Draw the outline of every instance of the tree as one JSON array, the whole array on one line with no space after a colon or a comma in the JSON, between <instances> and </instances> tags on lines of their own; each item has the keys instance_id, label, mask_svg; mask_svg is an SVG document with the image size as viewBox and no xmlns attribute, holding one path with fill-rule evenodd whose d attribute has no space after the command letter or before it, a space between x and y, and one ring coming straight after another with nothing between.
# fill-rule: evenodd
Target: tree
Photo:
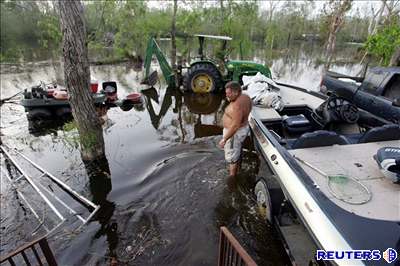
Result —
<instances>
[{"instance_id":1,"label":"tree","mask_svg":"<svg viewBox=\"0 0 400 266\"><path fill-rule=\"evenodd\" d=\"M383 12L385 8L386 4L386 0L382 0L381 2L381 6L377 12L375 13L373 6L371 6L372 16L369 26L368 31L369 34L372 35L376 33L377 29L381 22Z\"/></svg>"},{"instance_id":2,"label":"tree","mask_svg":"<svg viewBox=\"0 0 400 266\"><path fill-rule=\"evenodd\" d=\"M393 54L390 61L389 66L400 66L400 47L397 47L397 48Z\"/></svg>"},{"instance_id":3,"label":"tree","mask_svg":"<svg viewBox=\"0 0 400 266\"><path fill-rule=\"evenodd\" d=\"M175 81L176 86L179 86L179 79L177 73L176 54L177 47L176 46L176 21L178 5L177 4L177 0L174 0L173 5L173 14L171 26L171 41L172 45L171 52L171 64L174 71Z\"/></svg>"},{"instance_id":4,"label":"tree","mask_svg":"<svg viewBox=\"0 0 400 266\"><path fill-rule=\"evenodd\" d=\"M60 13L61 23L61 30L63 37L63 47L64 73L66 86L70 97L69 101L72 108L73 116L76 122L80 138L82 160L87 161L93 160L104 155L104 146L103 133L99 117L97 115L92 97L90 93L90 72L86 39L86 32L82 6L80 1L66 1L60 0L57 2Z\"/></svg>"},{"instance_id":5,"label":"tree","mask_svg":"<svg viewBox=\"0 0 400 266\"><path fill-rule=\"evenodd\" d=\"M344 21L344 17L347 11L350 10L352 4L352 0L345 0L337 1L331 0L328 4L331 11L328 16L330 17L329 34L326 46L326 50L325 54L327 58L327 63L324 67L328 70L335 50L336 44L336 36L339 31L343 25Z\"/></svg>"}]
</instances>

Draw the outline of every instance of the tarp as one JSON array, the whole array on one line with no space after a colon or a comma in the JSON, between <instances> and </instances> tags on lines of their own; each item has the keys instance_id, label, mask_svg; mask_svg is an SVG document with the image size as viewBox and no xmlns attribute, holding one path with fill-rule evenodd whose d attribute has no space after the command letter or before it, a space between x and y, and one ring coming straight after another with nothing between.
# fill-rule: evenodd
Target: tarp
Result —
<instances>
[{"instance_id":1,"label":"tarp","mask_svg":"<svg viewBox=\"0 0 400 266\"><path fill-rule=\"evenodd\" d=\"M254 105L261 107L269 108L273 108L279 111L283 109L283 103L281 99L280 91L275 82L271 79L258 72L255 76L242 76L243 88L243 93L247 94L252 100Z\"/></svg>"}]
</instances>

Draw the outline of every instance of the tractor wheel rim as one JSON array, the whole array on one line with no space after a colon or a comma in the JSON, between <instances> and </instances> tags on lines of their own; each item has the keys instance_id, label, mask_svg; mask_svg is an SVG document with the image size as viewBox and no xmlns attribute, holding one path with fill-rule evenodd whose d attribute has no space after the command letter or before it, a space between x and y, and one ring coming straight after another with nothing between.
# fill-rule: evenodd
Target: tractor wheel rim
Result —
<instances>
[{"instance_id":1,"label":"tractor wheel rim","mask_svg":"<svg viewBox=\"0 0 400 266\"><path fill-rule=\"evenodd\" d=\"M213 81L211 77L209 75L205 74L200 74L196 76L195 76L192 81L192 90L197 93L206 93L210 92L213 86Z\"/></svg>"}]
</instances>

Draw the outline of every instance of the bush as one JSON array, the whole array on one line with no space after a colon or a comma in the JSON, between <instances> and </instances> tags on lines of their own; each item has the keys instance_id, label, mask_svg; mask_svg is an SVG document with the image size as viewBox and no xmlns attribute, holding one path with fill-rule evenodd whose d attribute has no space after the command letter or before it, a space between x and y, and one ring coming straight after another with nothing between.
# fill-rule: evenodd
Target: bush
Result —
<instances>
[{"instance_id":1,"label":"bush","mask_svg":"<svg viewBox=\"0 0 400 266\"><path fill-rule=\"evenodd\" d=\"M376 34L369 36L365 44L366 51L371 54L380 57L383 61L383 65L388 65L391 57L395 50L395 48L400 46L400 27L397 25L392 25L386 27L381 30Z\"/></svg>"}]
</instances>

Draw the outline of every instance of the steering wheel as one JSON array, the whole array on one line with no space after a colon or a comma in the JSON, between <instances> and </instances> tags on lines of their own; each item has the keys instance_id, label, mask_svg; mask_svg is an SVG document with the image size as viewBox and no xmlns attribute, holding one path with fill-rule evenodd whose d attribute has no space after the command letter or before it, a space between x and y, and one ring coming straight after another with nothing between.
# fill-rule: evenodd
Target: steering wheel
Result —
<instances>
[{"instance_id":1,"label":"steering wheel","mask_svg":"<svg viewBox=\"0 0 400 266\"><path fill-rule=\"evenodd\" d=\"M341 119L346 122L352 124L357 122L359 118L359 114L358 109L355 105L348 103L344 103L340 108L339 114Z\"/></svg>"},{"instance_id":2,"label":"steering wheel","mask_svg":"<svg viewBox=\"0 0 400 266\"><path fill-rule=\"evenodd\" d=\"M344 102L344 99L336 97L337 96L331 96L326 103L326 108L328 112L332 117L335 120L339 120L340 118L340 109Z\"/></svg>"},{"instance_id":3,"label":"steering wheel","mask_svg":"<svg viewBox=\"0 0 400 266\"><path fill-rule=\"evenodd\" d=\"M335 96L331 96L328 100L326 104L327 112L331 115L334 120L339 121L341 120L350 124L355 123L358 121L359 115L358 108L354 105L342 98L337 97Z\"/></svg>"}]
</instances>

